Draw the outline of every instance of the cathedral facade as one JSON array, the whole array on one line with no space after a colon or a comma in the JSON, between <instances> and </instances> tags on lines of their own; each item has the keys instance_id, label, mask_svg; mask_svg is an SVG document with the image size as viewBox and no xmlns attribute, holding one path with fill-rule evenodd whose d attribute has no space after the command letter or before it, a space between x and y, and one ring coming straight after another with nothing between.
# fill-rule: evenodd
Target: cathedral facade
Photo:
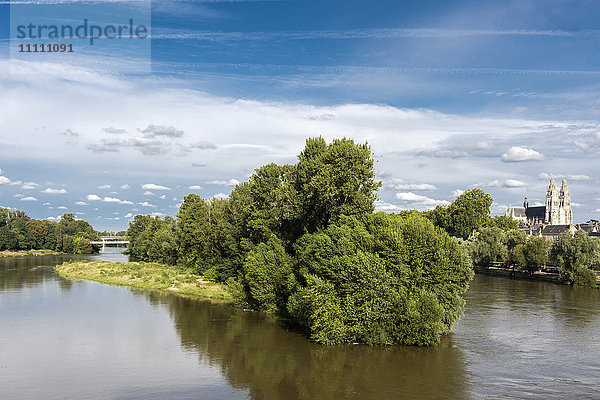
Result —
<instances>
[{"instance_id":1,"label":"cathedral facade","mask_svg":"<svg viewBox=\"0 0 600 400\"><path fill-rule=\"evenodd\" d=\"M552 178L546 192L546 200L544 206L538 206L530 207L526 196L523 207L511 207L507 208L506 215L520 222L530 225L538 224L541 225L572 225L573 219L571 205L571 196L565 180L563 180L560 190L555 184Z\"/></svg>"}]
</instances>

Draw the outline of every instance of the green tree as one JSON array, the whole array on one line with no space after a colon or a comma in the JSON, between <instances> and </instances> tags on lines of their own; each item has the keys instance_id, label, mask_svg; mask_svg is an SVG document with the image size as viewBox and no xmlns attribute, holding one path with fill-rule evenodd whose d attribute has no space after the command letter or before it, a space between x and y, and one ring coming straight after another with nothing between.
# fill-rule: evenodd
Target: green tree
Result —
<instances>
[{"instance_id":1,"label":"green tree","mask_svg":"<svg viewBox=\"0 0 600 400\"><path fill-rule=\"evenodd\" d=\"M472 275L470 261L461 249L457 241L419 215L403 217L379 213L365 216L362 222L355 218L345 217L321 232L304 235L295 246L300 287L288 300L289 313L306 326L315 341L329 344L356 341L372 344L386 344L399 343L417 345L437 344L441 335L449 331L460 315L464 303L461 296L467 288Z\"/></svg>"},{"instance_id":2,"label":"green tree","mask_svg":"<svg viewBox=\"0 0 600 400\"><path fill-rule=\"evenodd\" d=\"M484 227L479 230L469 242L470 244L471 257L474 263L479 266L488 267L497 262L503 262L507 259L508 251L506 244L506 235L502 229L495 227Z\"/></svg>"},{"instance_id":3,"label":"green tree","mask_svg":"<svg viewBox=\"0 0 600 400\"><path fill-rule=\"evenodd\" d=\"M490 217L490 208L493 202L492 197L480 189L470 189L461 194L452 202L448 208L448 222L449 226L445 227L448 233L460 236L464 238L468 237L475 231L486 224Z\"/></svg>"},{"instance_id":4,"label":"green tree","mask_svg":"<svg viewBox=\"0 0 600 400\"><path fill-rule=\"evenodd\" d=\"M93 252L93 248L90 240L82 236L77 236L73 238L73 251L71 251L75 254L89 254Z\"/></svg>"},{"instance_id":5,"label":"green tree","mask_svg":"<svg viewBox=\"0 0 600 400\"><path fill-rule=\"evenodd\" d=\"M516 230L518 227L518 223L519 222L508 216L494 216L487 221L485 225L492 227L496 227L501 229L505 231Z\"/></svg>"},{"instance_id":6,"label":"green tree","mask_svg":"<svg viewBox=\"0 0 600 400\"><path fill-rule=\"evenodd\" d=\"M550 259L560 268L560 278L562 282L572 284L576 282L576 273L579 268L589 268L600 263L600 239L589 236L585 231L578 231L573 235L569 232L562 233L554 242L550 251ZM586 272L580 272L579 276L585 277Z\"/></svg>"},{"instance_id":7,"label":"green tree","mask_svg":"<svg viewBox=\"0 0 600 400\"><path fill-rule=\"evenodd\" d=\"M505 233L505 242L507 247L508 255L508 264L510 265L515 263L519 264L519 262L524 263L522 260L522 247L517 249L519 245L525 246L527 239L527 235L524 231L516 229L511 229Z\"/></svg>"},{"instance_id":8,"label":"green tree","mask_svg":"<svg viewBox=\"0 0 600 400\"><path fill-rule=\"evenodd\" d=\"M322 137L307 139L305 148L298 157L294 181L295 193L299 196L300 208L299 223L303 230L310 233L322 228L326 228L330 222L335 220L342 215L352 216L372 213L374 209L374 202L377 198L377 191L381 185L380 181L375 181L374 164L370 146L366 144L357 144L351 139L335 139L329 146Z\"/></svg>"},{"instance_id":9,"label":"green tree","mask_svg":"<svg viewBox=\"0 0 600 400\"><path fill-rule=\"evenodd\" d=\"M524 269L528 271L532 278L534 273L541 267L545 265L548 260L548 254L550 245L547 239L540 237L530 237L527 241L522 247L520 251L522 252L521 269Z\"/></svg>"},{"instance_id":10,"label":"green tree","mask_svg":"<svg viewBox=\"0 0 600 400\"><path fill-rule=\"evenodd\" d=\"M291 293L295 290L296 282L292 267L293 259L286 253L281 240L274 235L265 243L261 243L248 253L243 265L244 275L244 283L248 288L248 303L256 309L270 313L285 313L287 301Z\"/></svg>"}]
</instances>

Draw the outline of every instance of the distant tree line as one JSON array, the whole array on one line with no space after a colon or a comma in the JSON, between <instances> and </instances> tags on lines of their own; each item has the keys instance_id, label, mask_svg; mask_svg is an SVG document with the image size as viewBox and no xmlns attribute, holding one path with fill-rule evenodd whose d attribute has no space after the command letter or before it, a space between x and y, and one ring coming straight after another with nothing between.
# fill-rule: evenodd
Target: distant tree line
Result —
<instances>
[{"instance_id":1,"label":"distant tree line","mask_svg":"<svg viewBox=\"0 0 600 400\"><path fill-rule=\"evenodd\" d=\"M138 259L188 267L203 273L206 278L227 283L235 291L240 304L253 309L291 317L304 327L315 341L326 344L357 342L380 345L389 344L430 345L438 342L441 335L449 332L461 314L464 302L462 297L473 275L470 258L455 238L433 223L423 214L410 212L399 214L374 213L374 203L380 183L375 180L371 148L366 144L358 144L348 139L335 140L329 144L321 137L308 139L295 165L267 164L257 169L247 182L238 184L228 198L206 200L195 194L186 196L175 219L137 215L131 222L127 231L131 254ZM458 218L460 211L456 210L453 215ZM473 223L464 217L464 224Z\"/></svg>"},{"instance_id":2,"label":"distant tree line","mask_svg":"<svg viewBox=\"0 0 600 400\"><path fill-rule=\"evenodd\" d=\"M0 208L0 251L9 250L16 251L21 250L44 249L71 254L88 254L94 251L91 242L97 238L97 233L87 221L75 219L74 214L64 214L58 222L32 219L23 211Z\"/></svg>"},{"instance_id":3,"label":"distant tree line","mask_svg":"<svg viewBox=\"0 0 600 400\"><path fill-rule=\"evenodd\" d=\"M479 189L471 189L460 195L448 206L439 206L432 210L423 213L436 225L444 229L450 234L465 239L462 243L476 265L488 267L495 263L501 263L508 266L512 265L521 270L526 271L532 276L535 272L548 263L559 268L559 278L562 283L591 287L596 285L596 275L592 269L600 264L600 238L589 236L585 231L578 231L573 235L569 232L565 232L558 239L550 240L542 237L528 236L523 230L519 230L517 221L507 216L490 217L490 208L493 202L492 197Z\"/></svg>"},{"instance_id":4,"label":"distant tree line","mask_svg":"<svg viewBox=\"0 0 600 400\"><path fill-rule=\"evenodd\" d=\"M559 280L566 284L591 287L596 285L596 275L592 268L600 264L600 239L590 236L584 231L576 231L574 235L569 232L565 232L556 239L551 241L543 237L527 236L524 231L512 229L506 231L496 227L483 227L464 244L469 250L473 261L478 265L486 267L498 262L508 265L512 265L533 275L535 271L548 264L559 267Z\"/></svg>"}]
</instances>

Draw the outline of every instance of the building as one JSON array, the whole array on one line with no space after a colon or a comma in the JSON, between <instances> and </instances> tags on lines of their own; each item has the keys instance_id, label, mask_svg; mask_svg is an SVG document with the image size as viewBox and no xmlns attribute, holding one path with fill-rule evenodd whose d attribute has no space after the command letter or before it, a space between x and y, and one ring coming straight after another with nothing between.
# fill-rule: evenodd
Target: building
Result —
<instances>
[{"instance_id":1,"label":"building","mask_svg":"<svg viewBox=\"0 0 600 400\"><path fill-rule=\"evenodd\" d=\"M573 222L573 218L571 206L571 196L565 180L563 180L560 191L555 184L552 178L546 192L546 200L544 206L536 206L530 207L526 196L522 207L511 207L507 208L506 215L526 225L557 225L570 226Z\"/></svg>"}]
</instances>

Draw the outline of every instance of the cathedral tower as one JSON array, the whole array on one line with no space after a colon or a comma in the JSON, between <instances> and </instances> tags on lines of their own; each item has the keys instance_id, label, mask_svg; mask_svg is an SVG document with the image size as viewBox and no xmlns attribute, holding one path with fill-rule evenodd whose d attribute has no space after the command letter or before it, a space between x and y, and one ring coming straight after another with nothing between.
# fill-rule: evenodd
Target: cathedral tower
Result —
<instances>
[{"instance_id":1,"label":"cathedral tower","mask_svg":"<svg viewBox=\"0 0 600 400\"><path fill-rule=\"evenodd\" d=\"M559 191L555 184L554 179L551 179L546 195L546 211L545 222L551 225L557 225L559 220Z\"/></svg>"},{"instance_id":2,"label":"cathedral tower","mask_svg":"<svg viewBox=\"0 0 600 400\"><path fill-rule=\"evenodd\" d=\"M571 198L569 190L566 184L566 180L563 180L562 183L559 196L559 225L572 225L572 219Z\"/></svg>"}]
</instances>

